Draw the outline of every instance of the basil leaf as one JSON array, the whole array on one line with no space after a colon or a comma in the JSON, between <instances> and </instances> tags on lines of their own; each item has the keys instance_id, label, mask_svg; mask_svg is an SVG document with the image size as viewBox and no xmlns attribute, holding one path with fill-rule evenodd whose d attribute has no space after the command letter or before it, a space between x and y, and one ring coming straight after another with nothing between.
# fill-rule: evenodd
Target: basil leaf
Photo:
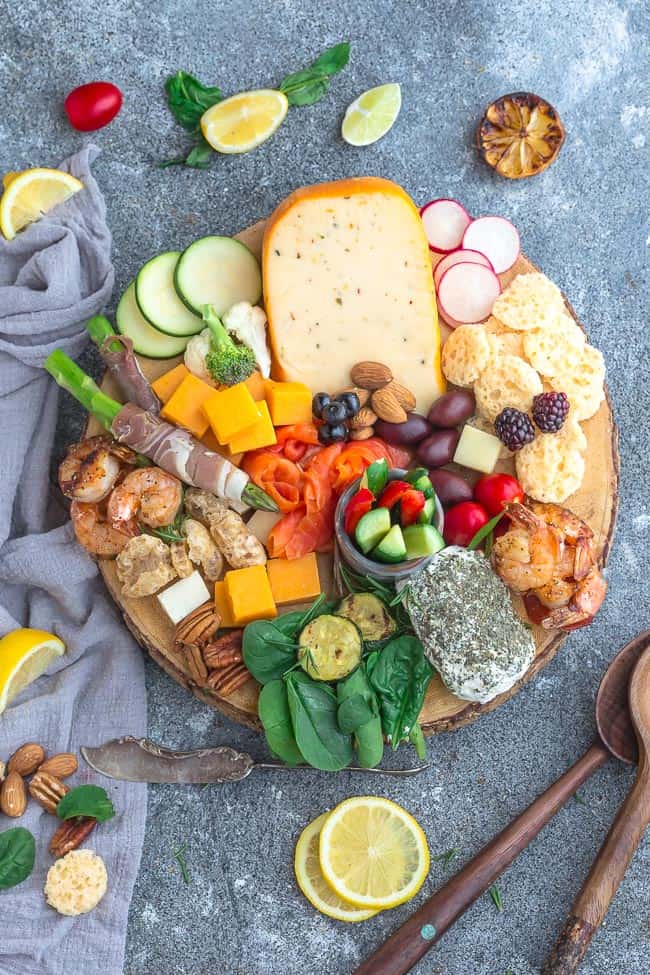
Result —
<instances>
[{"instance_id":1,"label":"basil leaf","mask_svg":"<svg viewBox=\"0 0 650 975\"><path fill-rule=\"evenodd\" d=\"M288 702L287 688L284 681L277 679L269 682L261 689L258 702L258 714L264 729L268 746L273 754L290 766L301 764L304 760L294 738Z\"/></svg>"},{"instance_id":2,"label":"basil leaf","mask_svg":"<svg viewBox=\"0 0 650 975\"><path fill-rule=\"evenodd\" d=\"M98 822L105 822L115 816L115 809L105 789L95 785L81 785L72 789L61 799L56 808L57 816L64 820L80 816L94 817Z\"/></svg>"},{"instance_id":3,"label":"basil leaf","mask_svg":"<svg viewBox=\"0 0 650 975\"><path fill-rule=\"evenodd\" d=\"M494 529L507 512L502 511L491 519L475 533L467 546L467 550L473 550L477 548L483 540L492 534Z\"/></svg>"},{"instance_id":4,"label":"basil leaf","mask_svg":"<svg viewBox=\"0 0 650 975\"><path fill-rule=\"evenodd\" d=\"M377 712L372 710L372 705L364 699L361 693L356 693L344 700L338 707L337 716L338 725L341 731L345 734L350 734L355 732L359 728L376 716Z\"/></svg>"},{"instance_id":5,"label":"basil leaf","mask_svg":"<svg viewBox=\"0 0 650 975\"><path fill-rule=\"evenodd\" d=\"M433 674L433 668L424 655L421 643L416 637L404 635L390 641L380 653L370 675L370 682L378 697L383 730L395 750L401 741L410 737L413 728L417 722L427 688Z\"/></svg>"},{"instance_id":6,"label":"basil leaf","mask_svg":"<svg viewBox=\"0 0 650 975\"><path fill-rule=\"evenodd\" d=\"M190 132L198 132L201 117L208 108L222 100L221 90L217 87L206 87L190 74L183 71L178 71L167 79L165 87L169 107L177 122Z\"/></svg>"},{"instance_id":7,"label":"basil leaf","mask_svg":"<svg viewBox=\"0 0 650 975\"><path fill-rule=\"evenodd\" d=\"M3 831L0 835L0 889L7 889L15 886L27 879L33 870L35 859L35 839L30 831L22 827L17 827Z\"/></svg>"},{"instance_id":8,"label":"basil leaf","mask_svg":"<svg viewBox=\"0 0 650 975\"><path fill-rule=\"evenodd\" d=\"M208 167L214 155L214 151L207 141L201 136L199 143L192 149L184 160L184 164L189 167L203 169Z\"/></svg>"},{"instance_id":9,"label":"basil leaf","mask_svg":"<svg viewBox=\"0 0 650 975\"><path fill-rule=\"evenodd\" d=\"M283 675L296 661L296 646L293 633L288 635L273 622L261 620L248 624L244 631L242 646L243 661L250 672L257 681L264 685L273 680L280 679Z\"/></svg>"},{"instance_id":10,"label":"basil leaf","mask_svg":"<svg viewBox=\"0 0 650 975\"><path fill-rule=\"evenodd\" d=\"M301 106L313 104L321 99L328 91L330 77L344 68L348 64L350 47L349 42L342 42L326 50L306 69L287 75L280 84L280 90L284 92L291 106Z\"/></svg>"},{"instance_id":11,"label":"basil leaf","mask_svg":"<svg viewBox=\"0 0 650 975\"><path fill-rule=\"evenodd\" d=\"M289 707L296 743L305 760L314 767L327 771L337 771L347 766L353 757L351 737L341 732L337 722L337 700L331 689L322 683L314 681L305 672L297 671L287 675L286 682Z\"/></svg>"}]
</instances>

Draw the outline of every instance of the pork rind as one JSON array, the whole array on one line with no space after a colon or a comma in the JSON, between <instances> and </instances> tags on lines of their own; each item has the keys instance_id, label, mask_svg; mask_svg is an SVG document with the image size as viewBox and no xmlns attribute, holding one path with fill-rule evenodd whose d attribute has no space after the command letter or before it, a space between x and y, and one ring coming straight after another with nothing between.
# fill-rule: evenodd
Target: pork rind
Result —
<instances>
[{"instance_id":1,"label":"pork rind","mask_svg":"<svg viewBox=\"0 0 650 975\"><path fill-rule=\"evenodd\" d=\"M490 361L489 366L481 374L474 386L474 391L478 411L493 423L501 411L507 407L511 407L527 413L531 410L533 397L543 391L541 379L535 370L522 359L516 356L507 354Z\"/></svg>"},{"instance_id":2,"label":"pork rind","mask_svg":"<svg viewBox=\"0 0 650 975\"><path fill-rule=\"evenodd\" d=\"M545 327L526 332L523 336L524 357L542 376L553 377L559 372L573 371L579 364L586 342L584 333L571 316L563 312Z\"/></svg>"},{"instance_id":3,"label":"pork rind","mask_svg":"<svg viewBox=\"0 0 650 975\"><path fill-rule=\"evenodd\" d=\"M559 370L551 379L552 389L565 392L569 400L572 418L580 421L587 420L596 413L605 397L604 385L605 373L605 363L601 352L592 346L586 344L577 362Z\"/></svg>"},{"instance_id":4,"label":"pork rind","mask_svg":"<svg viewBox=\"0 0 650 975\"><path fill-rule=\"evenodd\" d=\"M452 331L443 346L442 351L442 369L445 376L452 384L462 387L470 387L478 378L487 365L490 357L490 347L485 330L482 325L472 324L462 324Z\"/></svg>"},{"instance_id":5,"label":"pork rind","mask_svg":"<svg viewBox=\"0 0 650 975\"><path fill-rule=\"evenodd\" d=\"M583 454L571 441L568 435L539 433L534 441L526 445L516 453L516 474L526 494L537 500L548 503L562 503L580 488L584 477L585 465Z\"/></svg>"},{"instance_id":6,"label":"pork rind","mask_svg":"<svg viewBox=\"0 0 650 975\"><path fill-rule=\"evenodd\" d=\"M525 331L547 327L561 314L565 312L564 300L558 287L539 271L517 276L495 301L491 314L507 328L517 331Z\"/></svg>"},{"instance_id":7,"label":"pork rind","mask_svg":"<svg viewBox=\"0 0 650 975\"><path fill-rule=\"evenodd\" d=\"M107 891L107 872L102 858L89 849L73 850L55 862L48 872L44 892L48 903L62 915L74 916L86 913L94 909Z\"/></svg>"}]
</instances>

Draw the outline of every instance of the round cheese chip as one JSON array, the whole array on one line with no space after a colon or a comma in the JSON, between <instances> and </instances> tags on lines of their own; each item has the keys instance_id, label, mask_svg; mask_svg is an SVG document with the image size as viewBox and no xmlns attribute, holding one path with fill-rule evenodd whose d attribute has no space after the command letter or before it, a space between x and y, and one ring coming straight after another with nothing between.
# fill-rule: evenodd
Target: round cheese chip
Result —
<instances>
[{"instance_id":1,"label":"round cheese chip","mask_svg":"<svg viewBox=\"0 0 650 975\"><path fill-rule=\"evenodd\" d=\"M569 400L572 417L579 421L587 420L595 414L605 397L604 385L605 373L605 363L601 352L593 346L586 345L576 363L561 369L552 377L551 383L552 389L565 392Z\"/></svg>"},{"instance_id":2,"label":"round cheese chip","mask_svg":"<svg viewBox=\"0 0 650 975\"><path fill-rule=\"evenodd\" d=\"M528 413L532 406L533 397L541 393L543 389L541 379L535 370L522 359L513 355L506 354L496 359L491 359L487 367L481 374L474 386L474 391L478 412L493 422L501 411L507 407L514 408Z\"/></svg>"},{"instance_id":3,"label":"round cheese chip","mask_svg":"<svg viewBox=\"0 0 650 975\"><path fill-rule=\"evenodd\" d=\"M79 849L70 852L55 862L48 872L44 892L48 903L62 915L73 916L89 912L94 909L107 891L107 872L102 858L91 850Z\"/></svg>"},{"instance_id":4,"label":"round cheese chip","mask_svg":"<svg viewBox=\"0 0 650 975\"><path fill-rule=\"evenodd\" d=\"M524 335L523 333L505 330L497 334L489 334L488 339L490 346L491 358L498 358L506 354L516 356L523 359L527 358L525 354Z\"/></svg>"},{"instance_id":5,"label":"round cheese chip","mask_svg":"<svg viewBox=\"0 0 650 975\"><path fill-rule=\"evenodd\" d=\"M490 348L485 330L480 324L462 324L452 331L443 346L442 351L442 369L445 376L452 384L463 387L470 387L478 378L481 373L487 366L490 355Z\"/></svg>"},{"instance_id":6,"label":"round cheese chip","mask_svg":"<svg viewBox=\"0 0 650 975\"><path fill-rule=\"evenodd\" d=\"M523 336L523 346L525 358L543 376L552 377L558 373L573 370L580 360L586 341L584 333L571 316L563 312L545 327L525 332Z\"/></svg>"},{"instance_id":7,"label":"round cheese chip","mask_svg":"<svg viewBox=\"0 0 650 975\"><path fill-rule=\"evenodd\" d=\"M488 334L492 334L497 335L505 333L509 331L505 325L504 325L491 314L482 325Z\"/></svg>"},{"instance_id":8,"label":"round cheese chip","mask_svg":"<svg viewBox=\"0 0 650 975\"><path fill-rule=\"evenodd\" d=\"M578 421L570 412L563 426L556 436L560 437L569 448L577 450L581 452L586 452L588 445L587 438Z\"/></svg>"},{"instance_id":9,"label":"round cheese chip","mask_svg":"<svg viewBox=\"0 0 650 975\"><path fill-rule=\"evenodd\" d=\"M526 494L538 501L561 504L579 489L583 481L585 469L585 460L580 450L571 446L567 439L557 434L539 434L531 443L524 446L516 455L516 474Z\"/></svg>"},{"instance_id":10,"label":"round cheese chip","mask_svg":"<svg viewBox=\"0 0 650 975\"><path fill-rule=\"evenodd\" d=\"M539 271L518 275L494 302L492 313L495 318L508 328L517 331L524 331L546 327L550 323L561 313L565 311L564 301L558 287Z\"/></svg>"}]
</instances>

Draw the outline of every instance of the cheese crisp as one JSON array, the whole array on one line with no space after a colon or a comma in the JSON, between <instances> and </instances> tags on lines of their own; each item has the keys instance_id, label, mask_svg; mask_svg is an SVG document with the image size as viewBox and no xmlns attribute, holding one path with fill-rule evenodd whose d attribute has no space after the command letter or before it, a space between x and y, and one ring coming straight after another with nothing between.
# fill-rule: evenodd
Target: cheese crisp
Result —
<instances>
[{"instance_id":1,"label":"cheese crisp","mask_svg":"<svg viewBox=\"0 0 650 975\"><path fill-rule=\"evenodd\" d=\"M487 366L490 355L489 337L481 325L465 324L459 326L451 332L443 347L442 356L442 368L447 379L455 385L462 387L470 387L479 377L481 373Z\"/></svg>"},{"instance_id":2,"label":"cheese crisp","mask_svg":"<svg viewBox=\"0 0 650 975\"><path fill-rule=\"evenodd\" d=\"M542 381L536 371L521 358L511 355L505 355L495 360L490 360L488 366L481 374L474 386L477 407L482 414L493 422L501 411L508 406L525 412L531 411L533 397L543 391Z\"/></svg>"},{"instance_id":3,"label":"cheese crisp","mask_svg":"<svg viewBox=\"0 0 650 975\"><path fill-rule=\"evenodd\" d=\"M48 872L44 892L48 903L62 915L75 916L92 911L103 897L107 889L107 872L102 858L89 849L73 850L55 862Z\"/></svg>"},{"instance_id":4,"label":"cheese crisp","mask_svg":"<svg viewBox=\"0 0 650 975\"><path fill-rule=\"evenodd\" d=\"M508 328L516 331L543 328L550 324L561 314L565 313L565 305L559 288L539 271L518 275L496 300L492 312L493 316Z\"/></svg>"}]
</instances>

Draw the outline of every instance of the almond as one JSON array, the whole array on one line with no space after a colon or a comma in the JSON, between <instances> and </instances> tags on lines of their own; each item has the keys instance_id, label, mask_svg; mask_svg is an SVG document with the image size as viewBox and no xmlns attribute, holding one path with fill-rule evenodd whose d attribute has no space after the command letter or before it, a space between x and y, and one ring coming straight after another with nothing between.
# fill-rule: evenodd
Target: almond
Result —
<instances>
[{"instance_id":1,"label":"almond","mask_svg":"<svg viewBox=\"0 0 650 975\"><path fill-rule=\"evenodd\" d=\"M48 759L39 766L39 771L48 773L59 779L64 779L75 773L78 768L78 763L74 754L70 753L58 753Z\"/></svg>"},{"instance_id":2,"label":"almond","mask_svg":"<svg viewBox=\"0 0 650 975\"><path fill-rule=\"evenodd\" d=\"M372 427L378 419L376 413L368 406L362 407L356 415L350 419L349 426L351 430L364 428L365 427Z\"/></svg>"},{"instance_id":3,"label":"almond","mask_svg":"<svg viewBox=\"0 0 650 975\"><path fill-rule=\"evenodd\" d=\"M416 406L416 397L407 387L393 380L386 388L391 391L399 403L407 413L412 412Z\"/></svg>"},{"instance_id":4,"label":"almond","mask_svg":"<svg viewBox=\"0 0 650 975\"><path fill-rule=\"evenodd\" d=\"M360 404L360 408L366 406L370 398L370 391L359 386L349 386L339 391L342 393L352 393L356 394Z\"/></svg>"},{"instance_id":5,"label":"almond","mask_svg":"<svg viewBox=\"0 0 650 975\"><path fill-rule=\"evenodd\" d=\"M28 776L35 772L45 759L45 751L39 744L33 743L25 743L15 751L8 761L7 768L9 772L15 771L21 776Z\"/></svg>"},{"instance_id":6,"label":"almond","mask_svg":"<svg viewBox=\"0 0 650 975\"><path fill-rule=\"evenodd\" d=\"M390 388L387 387L374 391L371 397L372 408L379 418L387 422L394 423L404 423L407 419L407 414Z\"/></svg>"},{"instance_id":7,"label":"almond","mask_svg":"<svg viewBox=\"0 0 650 975\"><path fill-rule=\"evenodd\" d=\"M6 764L2 761L0 761L0 784L3 782L6 776Z\"/></svg>"},{"instance_id":8,"label":"almond","mask_svg":"<svg viewBox=\"0 0 650 975\"><path fill-rule=\"evenodd\" d=\"M364 361L356 364L352 367L350 374L353 383L362 388L368 390L374 390L381 389L393 380L393 376L389 367L381 363L372 361Z\"/></svg>"},{"instance_id":9,"label":"almond","mask_svg":"<svg viewBox=\"0 0 650 975\"><path fill-rule=\"evenodd\" d=\"M351 429L349 435L351 440L356 441L362 441L368 439L373 436L374 432L373 427L363 427L356 429Z\"/></svg>"},{"instance_id":10,"label":"almond","mask_svg":"<svg viewBox=\"0 0 650 975\"><path fill-rule=\"evenodd\" d=\"M0 810L6 815L13 818L17 818L23 815L25 811L27 803L27 795L24 781L20 774L15 770L9 772L0 789Z\"/></svg>"}]
</instances>

